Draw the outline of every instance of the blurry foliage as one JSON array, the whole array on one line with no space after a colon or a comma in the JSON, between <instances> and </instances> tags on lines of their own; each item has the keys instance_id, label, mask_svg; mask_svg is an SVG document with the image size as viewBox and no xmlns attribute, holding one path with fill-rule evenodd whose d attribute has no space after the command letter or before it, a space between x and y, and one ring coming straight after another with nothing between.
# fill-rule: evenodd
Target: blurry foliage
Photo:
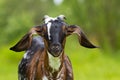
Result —
<instances>
[{"instance_id":1,"label":"blurry foliage","mask_svg":"<svg viewBox=\"0 0 120 80\"><path fill-rule=\"evenodd\" d=\"M35 25L41 24L40 23L43 16L46 12L47 11L47 7L49 7L49 5L46 1L34 0L36 1L32 0L22 0L20 1L16 0L12 0L6 1L8 0L3 0L2 3L2 5L0 7L0 30L3 30L0 33L1 38L0 41L3 45L6 44L8 44L13 41L21 35L25 34L29 29ZM41 7L39 6L43 6L46 5L46 7Z\"/></svg>"}]
</instances>

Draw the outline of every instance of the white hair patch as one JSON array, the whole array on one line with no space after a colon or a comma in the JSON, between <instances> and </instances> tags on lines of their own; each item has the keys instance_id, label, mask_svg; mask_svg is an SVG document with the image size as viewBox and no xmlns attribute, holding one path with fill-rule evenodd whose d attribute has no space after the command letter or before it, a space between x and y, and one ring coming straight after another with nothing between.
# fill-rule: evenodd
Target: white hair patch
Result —
<instances>
[{"instance_id":1,"label":"white hair patch","mask_svg":"<svg viewBox=\"0 0 120 80\"><path fill-rule=\"evenodd\" d=\"M45 18L45 23L47 23L52 20L53 20L53 21L57 19L55 16L55 18L47 16L49 17Z\"/></svg>"},{"instance_id":2,"label":"white hair patch","mask_svg":"<svg viewBox=\"0 0 120 80\"><path fill-rule=\"evenodd\" d=\"M27 53L24 54L24 59L28 59L29 57L28 56L29 50L25 52Z\"/></svg>"},{"instance_id":3,"label":"white hair patch","mask_svg":"<svg viewBox=\"0 0 120 80\"><path fill-rule=\"evenodd\" d=\"M48 80L47 76L44 75L42 79L43 80Z\"/></svg>"},{"instance_id":4,"label":"white hair patch","mask_svg":"<svg viewBox=\"0 0 120 80\"><path fill-rule=\"evenodd\" d=\"M50 31L51 25L50 21L47 25L48 35L48 39L51 40L50 34L51 36Z\"/></svg>"},{"instance_id":5,"label":"white hair patch","mask_svg":"<svg viewBox=\"0 0 120 80\"><path fill-rule=\"evenodd\" d=\"M47 51L49 60L49 64L53 69L52 73L53 72L56 70L58 71L60 67L61 63L60 58L59 57L55 57L53 56L48 52Z\"/></svg>"}]
</instances>

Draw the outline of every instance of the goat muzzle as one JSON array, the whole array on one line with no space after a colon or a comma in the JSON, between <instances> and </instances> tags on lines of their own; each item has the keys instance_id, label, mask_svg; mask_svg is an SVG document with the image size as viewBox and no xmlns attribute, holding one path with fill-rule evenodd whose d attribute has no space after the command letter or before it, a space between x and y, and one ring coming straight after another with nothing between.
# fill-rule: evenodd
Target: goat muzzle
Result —
<instances>
[{"instance_id":1,"label":"goat muzzle","mask_svg":"<svg viewBox=\"0 0 120 80\"><path fill-rule=\"evenodd\" d=\"M60 55L62 51L62 48L60 44L52 44L48 50L52 56L53 55L55 57L61 56Z\"/></svg>"}]
</instances>

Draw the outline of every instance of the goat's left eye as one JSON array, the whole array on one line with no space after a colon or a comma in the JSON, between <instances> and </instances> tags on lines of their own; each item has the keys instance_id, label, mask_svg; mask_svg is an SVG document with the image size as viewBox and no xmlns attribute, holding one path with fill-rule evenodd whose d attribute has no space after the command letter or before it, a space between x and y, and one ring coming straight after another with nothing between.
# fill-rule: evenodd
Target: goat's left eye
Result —
<instances>
[{"instance_id":1,"label":"goat's left eye","mask_svg":"<svg viewBox=\"0 0 120 80\"><path fill-rule=\"evenodd\" d=\"M51 37L50 35L50 41L54 40L53 39L52 35Z\"/></svg>"},{"instance_id":2,"label":"goat's left eye","mask_svg":"<svg viewBox=\"0 0 120 80\"><path fill-rule=\"evenodd\" d=\"M66 36L67 34L67 30L64 30L63 34Z\"/></svg>"}]
</instances>

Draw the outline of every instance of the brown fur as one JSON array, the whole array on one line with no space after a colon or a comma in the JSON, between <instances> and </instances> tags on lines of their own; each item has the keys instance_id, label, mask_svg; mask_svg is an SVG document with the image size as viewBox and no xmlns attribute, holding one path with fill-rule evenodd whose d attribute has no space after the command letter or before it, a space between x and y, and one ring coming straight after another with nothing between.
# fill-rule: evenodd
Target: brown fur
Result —
<instances>
[{"instance_id":1,"label":"brown fur","mask_svg":"<svg viewBox=\"0 0 120 80\"><path fill-rule=\"evenodd\" d=\"M45 53L45 49L41 54L41 51L37 51L35 55L33 57L30 63L26 74L27 74L28 80L42 80L43 76L47 75L45 76L47 76L49 80L58 80L56 79L65 80L73 80L72 67L70 62L67 56L63 54L63 56L62 54L60 58L61 60L61 65L58 71L56 71L53 73L52 73L52 69L49 65L48 56L46 52ZM67 79L68 77L69 75L69 79ZM52 74L52 76L50 75Z\"/></svg>"}]
</instances>

